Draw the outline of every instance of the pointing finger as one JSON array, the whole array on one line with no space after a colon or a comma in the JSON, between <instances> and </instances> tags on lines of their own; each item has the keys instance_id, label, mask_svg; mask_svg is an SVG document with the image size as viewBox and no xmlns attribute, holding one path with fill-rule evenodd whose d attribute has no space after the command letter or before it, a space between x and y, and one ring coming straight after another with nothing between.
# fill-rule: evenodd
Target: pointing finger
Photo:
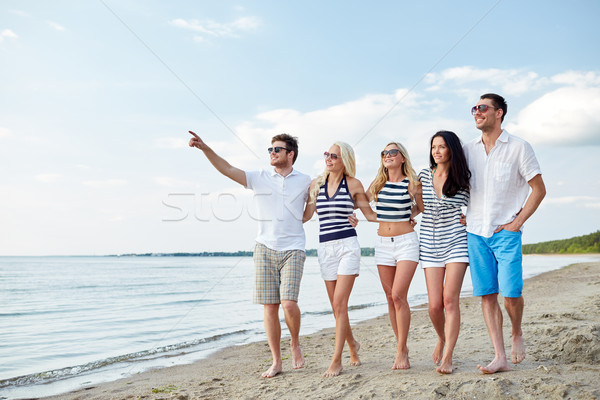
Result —
<instances>
[{"instance_id":1,"label":"pointing finger","mask_svg":"<svg viewBox=\"0 0 600 400\"><path fill-rule=\"evenodd\" d=\"M195 138L200 139L198 135L191 131L188 131L189 133L195 137Z\"/></svg>"}]
</instances>

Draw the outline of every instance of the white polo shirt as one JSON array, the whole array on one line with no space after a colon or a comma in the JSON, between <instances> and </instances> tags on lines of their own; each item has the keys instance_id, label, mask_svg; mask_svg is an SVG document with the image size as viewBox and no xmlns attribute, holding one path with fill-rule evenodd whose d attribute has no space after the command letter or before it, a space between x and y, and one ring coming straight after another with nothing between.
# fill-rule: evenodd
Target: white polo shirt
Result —
<instances>
[{"instance_id":1,"label":"white polo shirt","mask_svg":"<svg viewBox=\"0 0 600 400\"><path fill-rule=\"evenodd\" d=\"M305 250L305 235L302 220L304 210L308 196L308 189L311 181L310 177L293 169L291 173L284 177L273 170L246 171L247 188L254 190L253 209L253 217L258 220L258 233L256 241L273 250L279 251L292 250Z\"/></svg>"},{"instance_id":2,"label":"white polo shirt","mask_svg":"<svg viewBox=\"0 0 600 400\"><path fill-rule=\"evenodd\" d=\"M481 136L465 145L464 151L471 174L470 185L470 198L467 209L467 231L477 235L489 238L499 226L512 222L524 205L529 194L529 181L541 172L540 167L530 144L524 140L510 134L504 129L489 154L487 154Z\"/></svg>"}]
</instances>

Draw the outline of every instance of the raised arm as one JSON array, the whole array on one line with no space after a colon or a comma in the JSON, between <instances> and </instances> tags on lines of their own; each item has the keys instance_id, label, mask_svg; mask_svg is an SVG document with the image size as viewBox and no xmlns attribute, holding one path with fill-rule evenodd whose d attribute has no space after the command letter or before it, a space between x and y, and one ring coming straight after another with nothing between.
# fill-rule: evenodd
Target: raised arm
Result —
<instances>
[{"instance_id":1,"label":"raised arm","mask_svg":"<svg viewBox=\"0 0 600 400\"><path fill-rule=\"evenodd\" d=\"M533 189L523 207L512 222L501 226L494 232L498 232L503 229L514 232L519 231L522 226L526 221L536 210L545 196L546 194L546 189L541 174L539 174L528 181L529 186Z\"/></svg>"},{"instance_id":2,"label":"raised arm","mask_svg":"<svg viewBox=\"0 0 600 400\"><path fill-rule=\"evenodd\" d=\"M205 155L212 165L222 174L245 187L247 186L246 173L242 170L231 165L224 159L218 155L197 135L193 131L188 132L193 136L189 142L189 147L195 147L203 151Z\"/></svg>"}]
</instances>

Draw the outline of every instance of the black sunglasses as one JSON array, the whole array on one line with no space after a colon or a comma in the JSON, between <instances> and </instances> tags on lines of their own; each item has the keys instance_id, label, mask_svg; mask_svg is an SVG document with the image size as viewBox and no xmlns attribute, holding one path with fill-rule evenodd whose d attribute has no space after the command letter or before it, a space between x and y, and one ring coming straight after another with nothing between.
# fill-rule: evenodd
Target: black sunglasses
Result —
<instances>
[{"instance_id":1,"label":"black sunglasses","mask_svg":"<svg viewBox=\"0 0 600 400\"><path fill-rule=\"evenodd\" d=\"M282 150L290 151L290 149L283 147L278 146L274 147L270 147L267 149L269 154L270 154L274 151L275 153L279 153Z\"/></svg>"},{"instance_id":2,"label":"black sunglasses","mask_svg":"<svg viewBox=\"0 0 600 400\"><path fill-rule=\"evenodd\" d=\"M336 160L340 157L335 153L324 152L324 159L327 159L329 156L332 160Z\"/></svg>"},{"instance_id":3,"label":"black sunglasses","mask_svg":"<svg viewBox=\"0 0 600 400\"><path fill-rule=\"evenodd\" d=\"M400 152L400 150L398 149L392 149L388 150L384 150L381 152L381 156L384 157L388 155L392 157L393 157L397 156Z\"/></svg>"},{"instance_id":4,"label":"black sunglasses","mask_svg":"<svg viewBox=\"0 0 600 400\"><path fill-rule=\"evenodd\" d=\"M477 111L482 112L480 113L485 113L488 109L489 108L497 109L497 107L490 106L488 105L483 104L479 105L472 107L471 111L472 115L475 115Z\"/></svg>"}]
</instances>

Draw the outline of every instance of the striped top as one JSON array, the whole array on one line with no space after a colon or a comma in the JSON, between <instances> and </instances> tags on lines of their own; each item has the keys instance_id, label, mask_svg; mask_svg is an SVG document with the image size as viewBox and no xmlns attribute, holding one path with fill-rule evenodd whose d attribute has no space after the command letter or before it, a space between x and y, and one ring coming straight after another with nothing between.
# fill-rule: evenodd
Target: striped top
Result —
<instances>
[{"instance_id":1,"label":"striped top","mask_svg":"<svg viewBox=\"0 0 600 400\"><path fill-rule=\"evenodd\" d=\"M347 218L354 213L354 202L347 186L346 176L344 175L334 195L330 198L327 192L328 180L328 176L323 186L321 186L316 202L316 209L318 214L320 229L319 241L324 242L357 236L356 230L351 225Z\"/></svg>"},{"instance_id":2,"label":"striped top","mask_svg":"<svg viewBox=\"0 0 600 400\"><path fill-rule=\"evenodd\" d=\"M408 191L409 181L408 177L400 182L387 182L378 194L376 204L377 221L394 222L399 222L410 221L412 201Z\"/></svg>"},{"instance_id":3,"label":"striped top","mask_svg":"<svg viewBox=\"0 0 600 400\"><path fill-rule=\"evenodd\" d=\"M466 207L469 199L469 193L463 190L459 191L455 196L449 197L443 195L439 199L432 185L432 171L428 168L422 170L419 174L419 179L422 183L424 211L420 226L420 259L425 262L444 261L468 257L466 227L459 223L462 211L462 207Z\"/></svg>"}]
</instances>

